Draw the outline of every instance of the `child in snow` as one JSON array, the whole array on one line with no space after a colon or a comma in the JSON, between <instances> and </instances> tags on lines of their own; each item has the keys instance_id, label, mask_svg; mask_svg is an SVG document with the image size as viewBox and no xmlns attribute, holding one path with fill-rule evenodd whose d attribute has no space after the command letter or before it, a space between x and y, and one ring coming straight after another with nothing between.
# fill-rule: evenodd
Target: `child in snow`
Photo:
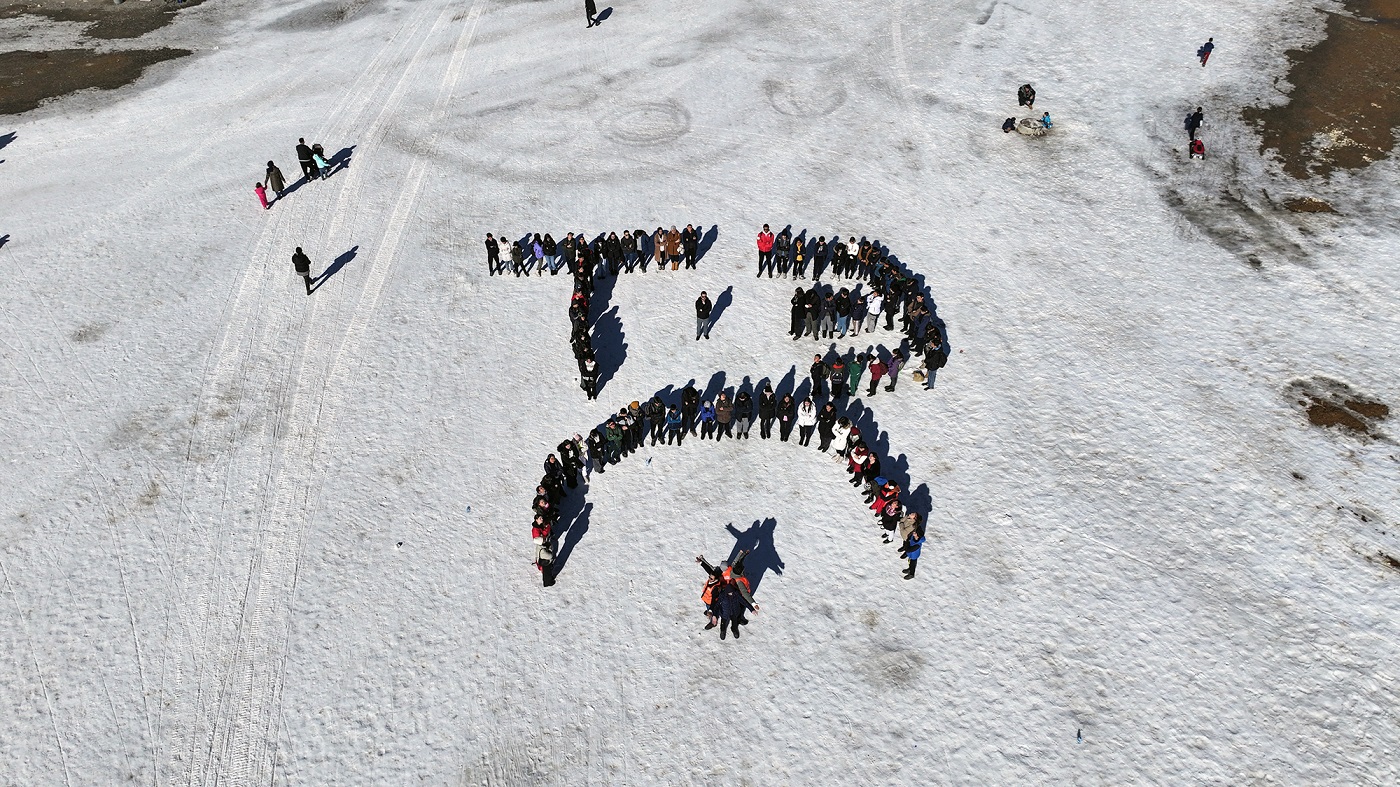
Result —
<instances>
[{"instance_id":1,"label":"child in snow","mask_svg":"<svg viewBox=\"0 0 1400 787\"><path fill-rule=\"evenodd\" d=\"M266 195L266 191L262 183L255 183L255 192L260 202L263 209L265 210L269 208L269 203Z\"/></svg>"},{"instance_id":2,"label":"child in snow","mask_svg":"<svg viewBox=\"0 0 1400 787\"><path fill-rule=\"evenodd\" d=\"M1203 159L1205 154L1205 150L1203 142L1199 139L1193 139L1190 144L1190 157L1193 159Z\"/></svg>"},{"instance_id":3,"label":"child in snow","mask_svg":"<svg viewBox=\"0 0 1400 787\"><path fill-rule=\"evenodd\" d=\"M1015 130L1016 120L1014 117L1008 117L1004 122L1002 126L1002 131L1005 133L1009 133Z\"/></svg>"},{"instance_id":4,"label":"child in snow","mask_svg":"<svg viewBox=\"0 0 1400 787\"><path fill-rule=\"evenodd\" d=\"M1043 115L1041 119L1041 123L1043 127L1047 130L1053 129L1053 123L1051 119L1050 115L1047 110Z\"/></svg>"}]
</instances>

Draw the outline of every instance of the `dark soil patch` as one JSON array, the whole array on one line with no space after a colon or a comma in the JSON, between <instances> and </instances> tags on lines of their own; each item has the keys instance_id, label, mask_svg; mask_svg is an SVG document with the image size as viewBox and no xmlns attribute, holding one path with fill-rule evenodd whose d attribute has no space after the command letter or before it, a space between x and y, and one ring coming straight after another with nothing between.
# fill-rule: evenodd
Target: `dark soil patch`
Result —
<instances>
[{"instance_id":1,"label":"dark soil patch","mask_svg":"<svg viewBox=\"0 0 1400 787\"><path fill-rule=\"evenodd\" d=\"M88 88L115 89L136 80L147 66L191 54L187 49L132 50L104 53L79 49L45 52L17 51L0 54L0 83L7 87L0 94L0 114L17 114L36 108L47 99Z\"/></svg>"},{"instance_id":2,"label":"dark soil patch","mask_svg":"<svg viewBox=\"0 0 1400 787\"><path fill-rule=\"evenodd\" d=\"M1263 149L1277 149L1287 173L1301 179L1317 175L1326 176L1333 168L1356 169L1389 154L1395 144L1392 129L1400 126L1400 0L1346 0L1345 7L1359 18L1330 14L1326 38L1310 50L1294 50L1287 53L1292 63L1287 79L1294 87L1289 104L1268 109L1246 108L1244 118L1260 127Z\"/></svg>"},{"instance_id":3,"label":"dark soil patch","mask_svg":"<svg viewBox=\"0 0 1400 787\"><path fill-rule=\"evenodd\" d=\"M0 18L13 18L27 13L63 22L91 23L83 33L91 37L105 39L118 39L135 38L160 28L172 21L178 10L201 4L204 0L191 0L178 4L163 2L138 2L134 0L118 4L105 0L35 0L24 3L9 3L0 8Z\"/></svg>"},{"instance_id":4,"label":"dark soil patch","mask_svg":"<svg viewBox=\"0 0 1400 787\"><path fill-rule=\"evenodd\" d=\"M1384 552L1378 552L1377 554L1382 564L1396 570L1400 570L1400 561Z\"/></svg>"},{"instance_id":5,"label":"dark soil patch","mask_svg":"<svg viewBox=\"0 0 1400 787\"><path fill-rule=\"evenodd\" d=\"M1315 377L1308 380L1295 381L1290 387L1290 392L1305 412L1309 423L1322 427L1341 427L1356 434L1373 438L1384 438L1384 434L1378 429L1379 423L1389 417L1390 409L1387 404L1359 395L1345 383L1323 377Z\"/></svg>"},{"instance_id":6,"label":"dark soil patch","mask_svg":"<svg viewBox=\"0 0 1400 787\"><path fill-rule=\"evenodd\" d=\"M1289 211L1297 213L1334 213L1336 212L1332 205L1322 200L1311 198L1300 198L1296 199L1287 200L1284 204Z\"/></svg>"}]
</instances>

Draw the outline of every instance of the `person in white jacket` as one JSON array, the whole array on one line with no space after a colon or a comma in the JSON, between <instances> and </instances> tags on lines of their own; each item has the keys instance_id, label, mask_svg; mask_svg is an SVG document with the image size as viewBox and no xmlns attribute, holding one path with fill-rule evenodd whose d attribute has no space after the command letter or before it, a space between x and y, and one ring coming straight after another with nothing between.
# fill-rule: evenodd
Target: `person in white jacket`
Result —
<instances>
[{"instance_id":1,"label":"person in white jacket","mask_svg":"<svg viewBox=\"0 0 1400 787\"><path fill-rule=\"evenodd\" d=\"M813 435L817 421L817 411L810 398L805 398L799 406L796 421L799 431L799 445L808 446Z\"/></svg>"},{"instance_id":2,"label":"person in white jacket","mask_svg":"<svg viewBox=\"0 0 1400 787\"><path fill-rule=\"evenodd\" d=\"M833 430L834 437L829 448L836 456L840 457L845 455L846 450L852 426L848 418L843 416L838 419Z\"/></svg>"},{"instance_id":3,"label":"person in white jacket","mask_svg":"<svg viewBox=\"0 0 1400 787\"><path fill-rule=\"evenodd\" d=\"M879 317L881 315L884 303L884 298L879 292L875 292L868 298L868 314L866 318L866 324L864 329L866 333L873 333Z\"/></svg>"}]
</instances>

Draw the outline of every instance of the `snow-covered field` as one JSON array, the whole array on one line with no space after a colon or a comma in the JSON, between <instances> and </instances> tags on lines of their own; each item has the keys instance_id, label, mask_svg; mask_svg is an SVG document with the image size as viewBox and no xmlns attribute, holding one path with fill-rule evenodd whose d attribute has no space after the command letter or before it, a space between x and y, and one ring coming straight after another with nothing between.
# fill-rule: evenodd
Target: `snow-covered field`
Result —
<instances>
[{"instance_id":1,"label":"snow-covered field","mask_svg":"<svg viewBox=\"0 0 1400 787\"><path fill-rule=\"evenodd\" d=\"M247 2L194 7L160 36L211 29L196 58L162 65L118 96L78 97L15 120L4 152L0 263L0 570L0 785L1033 784L1394 784L1400 781L1400 573L1377 554L1400 555L1397 445L1308 425L1288 386L1321 375L1400 404L1396 162L1311 185L1280 179L1237 114L1241 105L1282 100L1283 52L1320 36L1322 14L1281 0L1205 2L616 2L600 28L585 31L581 3L419 0ZM814 345L785 337L791 283L754 279L753 235L761 223L878 238L930 283L954 353L931 394L909 381L866 402L915 485L927 484L932 536L911 583L835 464L793 440L646 449L593 480L588 527L550 590L530 564L529 507L543 455L631 400L723 372L728 386L806 370ZM719 237L697 271L623 276L610 294L627 356L596 402L584 400L568 350L567 280L488 278L480 242L485 232L609 230L718 223ZM757 595L763 608L738 642L704 633L695 554L724 559L738 530L776 520ZM354 150L351 167L261 213L251 190L271 157L291 176L297 137ZM998 133L1027 80L1058 125L1045 140ZM309 299L290 270L295 245L321 270L350 249L356 254ZM692 341L694 296L734 289L707 343ZM1184 162L1181 115L1204 104L1210 159ZM1341 216L1293 216L1273 203L1304 193L1332 201ZM1220 46L1205 70L1192 55L1208 35Z\"/></svg>"}]
</instances>

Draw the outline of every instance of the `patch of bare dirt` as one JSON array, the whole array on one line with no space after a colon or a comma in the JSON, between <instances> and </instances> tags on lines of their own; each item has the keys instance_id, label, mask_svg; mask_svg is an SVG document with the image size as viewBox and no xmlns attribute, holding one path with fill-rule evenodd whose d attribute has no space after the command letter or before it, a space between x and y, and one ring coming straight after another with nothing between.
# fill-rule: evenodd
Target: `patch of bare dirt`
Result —
<instances>
[{"instance_id":1,"label":"patch of bare dirt","mask_svg":"<svg viewBox=\"0 0 1400 787\"><path fill-rule=\"evenodd\" d=\"M1386 436L1379 428L1379 423L1387 419L1390 413L1389 406L1373 398L1359 394L1346 383L1321 376L1293 382L1289 388L1289 393L1304 411L1310 424L1322 427L1338 427L1364 437L1382 439Z\"/></svg>"},{"instance_id":2,"label":"patch of bare dirt","mask_svg":"<svg viewBox=\"0 0 1400 787\"><path fill-rule=\"evenodd\" d=\"M1268 109L1248 108L1243 118L1258 125L1264 149L1277 149L1286 172L1297 179L1328 175L1334 168L1357 169L1388 155L1395 144L1392 129L1400 127L1400 0L1347 0L1344 5L1353 16L1329 14L1326 38L1310 50L1294 50L1287 53L1292 63L1287 80L1294 86L1289 103Z\"/></svg>"},{"instance_id":3,"label":"patch of bare dirt","mask_svg":"<svg viewBox=\"0 0 1400 787\"><path fill-rule=\"evenodd\" d=\"M104 53L81 49L44 52L20 51L0 53L0 84L7 86L0 94L0 114L18 114L35 108L48 99L88 88L115 89L136 80L150 65L190 54L189 50L173 49L129 50Z\"/></svg>"},{"instance_id":4,"label":"patch of bare dirt","mask_svg":"<svg viewBox=\"0 0 1400 787\"><path fill-rule=\"evenodd\" d=\"M56 21L86 23L90 25L83 33L88 36L101 39L120 39L135 38L160 28L171 22L179 10L201 4L204 0L187 0L181 4L160 0L153 2L142 2L131 0L119 4L106 0L32 0L31 2L9 3L0 8L0 18L11 18L26 14L42 16Z\"/></svg>"},{"instance_id":5,"label":"patch of bare dirt","mask_svg":"<svg viewBox=\"0 0 1400 787\"><path fill-rule=\"evenodd\" d=\"M1325 201L1313 198L1299 198L1285 201L1284 204L1289 211L1297 213L1334 213L1336 212L1332 205Z\"/></svg>"}]
</instances>

